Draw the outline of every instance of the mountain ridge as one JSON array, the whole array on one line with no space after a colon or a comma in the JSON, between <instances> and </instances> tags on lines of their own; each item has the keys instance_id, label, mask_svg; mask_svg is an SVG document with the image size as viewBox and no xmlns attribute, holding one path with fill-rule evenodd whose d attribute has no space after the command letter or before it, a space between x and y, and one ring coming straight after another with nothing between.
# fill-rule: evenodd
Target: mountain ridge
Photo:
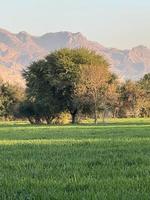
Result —
<instances>
[{"instance_id":1,"label":"mountain ridge","mask_svg":"<svg viewBox=\"0 0 150 200\"><path fill-rule=\"evenodd\" d=\"M142 45L139 45L130 49L121 50L116 48L109 48L105 47L97 42L90 41L83 35L79 32L75 33L64 31L57 32L53 33L47 33L40 36L34 36L24 31L17 33L12 33L4 29L0 29L0 76L6 81L17 83L24 85L21 75L21 71L33 61L37 60L42 58L51 52L63 48L79 48L83 47L94 51L99 54L103 55L108 61L110 65L111 70L119 75L122 79L130 79L135 80L140 78L146 73L150 72L150 49Z\"/></svg>"}]
</instances>

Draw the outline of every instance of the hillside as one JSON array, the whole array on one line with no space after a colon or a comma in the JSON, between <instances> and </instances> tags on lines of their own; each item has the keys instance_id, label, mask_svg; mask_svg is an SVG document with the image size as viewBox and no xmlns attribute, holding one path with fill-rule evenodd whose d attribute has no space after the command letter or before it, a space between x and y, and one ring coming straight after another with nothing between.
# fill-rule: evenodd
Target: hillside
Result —
<instances>
[{"instance_id":1,"label":"hillside","mask_svg":"<svg viewBox=\"0 0 150 200\"><path fill-rule=\"evenodd\" d=\"M33 36L25 32L21 32L17 34L12 33L3 29L0 29L0 75L5 81L9 81L14 83L18 83L24 86L24 83L22 79L21 74L22 69L29 65L33 61L42 58L50 52L62 48L77 48L84 47L95 51L99 54L104 55L108 60L110 64L111 69L121 77L125 79L137 79L141 77L146 73L150 72L150 50L146 47L142 46L138 46L133 48L129 50L121 50L113 48L107 48L96 42L90 41L80 33L62 32L52 33L48 33L38 37L37 36Z\"/></svg>"}]
</instances>

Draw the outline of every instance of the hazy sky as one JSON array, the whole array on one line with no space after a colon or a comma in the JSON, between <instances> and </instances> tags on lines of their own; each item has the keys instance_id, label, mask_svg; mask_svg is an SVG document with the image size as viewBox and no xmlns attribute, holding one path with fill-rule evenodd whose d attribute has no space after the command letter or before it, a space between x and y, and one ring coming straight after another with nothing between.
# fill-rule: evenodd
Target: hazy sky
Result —
<instances>
[{"instance_id":1,"label":"hazy sky","mask_svg":"<svg viewBox=\"0 0 150 200\"><path fill-rule=\"evenodd\" d=\"M13 32L18 32L24 30L32 34L36 35L40 35L47 32L64 31L81 32L90 39L97 41L104 45L109 47L128 48L142 44L150 47L150 0L0 0L0 27L9 30Z\"/></svg>"}]
</instances>

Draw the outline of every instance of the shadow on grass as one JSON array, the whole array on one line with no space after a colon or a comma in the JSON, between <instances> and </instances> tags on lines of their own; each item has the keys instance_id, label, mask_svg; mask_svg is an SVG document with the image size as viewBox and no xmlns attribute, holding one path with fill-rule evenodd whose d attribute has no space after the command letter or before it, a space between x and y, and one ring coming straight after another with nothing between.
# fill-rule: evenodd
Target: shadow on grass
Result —
<instances>
[{"instance_id":1,"label":"shadow on grass","mask_svg":"<svg viewBox=\"0 0 150 200\"><path fill-rule=\"evenodd\" d=\"M40 124L36 125L33 125L26 122L22 122L18 123L17 121L15 122L0 122L0 128L41 128L39 127L43 128L47 128L51 127L55 128L59 128L64 127L71 128L75 127L73 128L91 127L95 128L102 127L113 127L113 126L115 127L126 126L124 127L129 126L129 127L136 126L149 126L150 124L150 119L149 121L145 121L143 122L139 121L139 122L134 121L128 122L130 121L124 122L114 122L100 123L96 124L92 123L80 123L76 124L72 125L74 124L58 125L48 125L44 124L38 125Z\"/></svg>"}]
</instances>

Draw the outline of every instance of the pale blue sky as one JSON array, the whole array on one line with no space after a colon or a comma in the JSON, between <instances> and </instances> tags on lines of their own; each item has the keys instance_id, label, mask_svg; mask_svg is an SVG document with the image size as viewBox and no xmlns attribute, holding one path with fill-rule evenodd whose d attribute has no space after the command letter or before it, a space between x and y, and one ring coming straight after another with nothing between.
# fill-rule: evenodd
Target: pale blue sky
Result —
<instances>
[{"instance_id":1,"label":"pale blue sky","mask_svg":"<svg viewBox=\"0 0 150 200\"><path fill-rule=\"evenodd\" d=\"M0 27L9 30L13 32L18 32L24 30L32 34L36 35L40 35L47 32L64 31L81 32L90 39L97 41L106 46L111 47L124 48L128 48L142 44L150 47L150 0L0 0Z\"/></svg>"}]
</instances>

